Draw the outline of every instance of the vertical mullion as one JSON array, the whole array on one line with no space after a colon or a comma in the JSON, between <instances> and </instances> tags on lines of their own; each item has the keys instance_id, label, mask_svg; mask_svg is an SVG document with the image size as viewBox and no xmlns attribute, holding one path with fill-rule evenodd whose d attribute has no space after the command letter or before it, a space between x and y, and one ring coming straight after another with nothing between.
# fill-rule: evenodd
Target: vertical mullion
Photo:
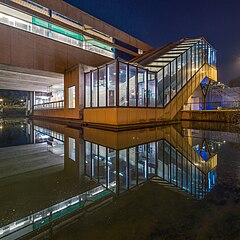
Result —
<instances>
[{"instance_id":1,"label":"vertical mullion","mask_svg":"<svg viewBox=\"0 0 240 240\"><path fill-rule=\"evenodd\" d=\"M90 152L91 150L91 154L90 157L91 155L90 164L90 177L92 180L92 157L93 159L92 154L92 144L91 142Z\"/></svg>"},{"instance_id":2,"label":"vertical mullion","mask_svg":"<svg viewBox=\"0 0 240 240\"><path fill-rule=\"evenodd\" d=\"M186 189L188 189L188 169L189 171L188 166L189 162L187 158L186 165Z\"/></svg>"},{"instance_id":3,"label":"vertical mullion","mask_svg":"<svg viewBox=\"0 0 240 240\"><path fill-rule=\"evenodd\" d=\"M146 172L146 177L148 181L148 176L149 176L148 172L149 166L148 168L149 158L148 160L149 156L148 153L148 149L150 149L150 143L148 143L146 144L147 148L146 151L147 149L146 154L146 169L147 167Z\"/></svg>"},{"instance_id":4,"label":"vertical mullion","mask_svg":"<svg viewBox=\"0 0 240 240\"><path fill-rule=\"evenodd\" d=\"M190 61L189 65L190 63L190 75L188 80L190 80L192 77L192 46L190 49L190 59L189 59Z\"/></svg>"},{"instance_id":5,"label":"vertical mullion","mask_svg":"<svg viewBox=\"0 0 240 240\"><path fill-rule=\"evenodd\" d=\"M208 62L209 56L208 58L209 49L208 51L209 46L206 42L206 63L209 64Z\"/></svg>"},{"instance_id":6,"label":"vertical mullion","mask_svg":"<svg viewBox=\"0 0 240 240\"><path fill-rule=\"evenodd\" d=\"M130 168L129 157L129 147L127 150L127 176L128 182L127 189L129 190L130 186L130 182L129 179L130 181L129 171L130 173L129 168Z\"/></svg>"},{"instance_id":7,"label":"vertical mullion","mask_svg":"<svg viewBox=\"0 0 240 240\"><path fill-rule=\"evenodd\" d=\"M156 141L155 143L155 175L157 175L158 171L158 145Z\"/></svg>"},{"instance_id":8,"label":"vertical mullion","mask_svg":"<svg viewBox=\"0 0 240 240\"><path fill-rule=\"evenodd\" d=\"M158 82L157 73L154 73L155 77L155 108L158 107Z\"/></svg>"},{"instance_id":9,"label":"vertical mullion","mask_svg":"<svg viewBox=\"0 0 240 240\"><path fill-rule=\"evenodd\" d=\"M168 103L171 101L171 94L172 96L171 91L172 85L171 87L172 83L172 75L171 68L172 62L170 62L169 65L169 74L170 84L169 88L170 86L169 96L170 94L170 99Z\"/></svg>"},{"instance_id":10,"label":"vertical mullion","mask_svg":"<svg viewBox=\"0 0 240 240\"><path fill-rule=\"evenodd\" d=\"M195 180L194 184L195 188L195 197L196 195L196 191L197 193L196 188L196 165L194 169L195 170L194 173Z\"/></svg>"},{"instance_id":11,"label":"vertical mullion","mask_svg":"<svg viewBox=\"0 0 240 240\"><path fill-rule=\"evenodd\" d=\"M195 69L194 72L194 76L196 73L196 67L197 69L196 60L196 56L197 44L194 44L194 56L193 54L194 60L194 65Z\"/></svg>"},{"instance_id":12,"label":"vertical mullion","mask_svg":"<svg viewBox=\"0 0 240 240\"><path fill-rule=\"evenodd\" d=\"M86 141L84 141L84 175L86 175L86 158L87 160L86 151Z\"/></svg>"},{"instance_id":13,"label":"vertical mullion","mask_svg":"<svg viewBox=\"0 0 240 240\"><path fill-rule=\"evenodd\" d=\"M90 107L92 107L92 71L90 71Z\"/></svg>"},{"instance_id":14,"label":"vertical mullion","mask_svg":"<svg viewBox=\"0 0 240 240\"><path fill-rule=\"evenodd\" d=\"M138 107L139 92L137 91L139 90L138 87L138 67L136 67L136 75L135 79L136 93L136 107Z\"/></svg>"},{"instance_id":15,"label":"vertical mullion","mask_svg":"<svg viewBox=\"0 0 240 240\"><path fill-rule=\"evenodd\" d=\"M86 73L84 73L84 108L86 108Z\"/></svg>"},{"instance_id":16,"label":"vertical mullion","mask_svg":"<svg viewBox=\"0 0 240 240\"><path fill-rule=\"evenodd\" d=\"M183 188L183 160L184 156L182 154L181 156L181 188Z\"/></svg>"},{"instance_id":17,"label":"vertical mullion","mask_svg":"<svg viewBox=\"0 0 240 240\"><path fill-rule=\"evenodd\" d=\"M99 174L100 176L99 172L100 174L100 170L99 157L100 153L99 152L99 145L97 145L98 153L98 162L97 166L98 170L98 183L100 183Z\"/></svg>"},{"instance_id":18,"label":"vertical mullion","mask_svg":"<svg viewBox=\"0 0 240 240\"><path fill-rule=\"evenodd\" d=\"M180 57L176 57L175 60L175 70L176 74L175 79L176 85L176 89L175 92L176 90L175 97L177 95L178 89L177 91L178 81L178 58Z\"/></svg>"},{"instance_id":19,"label":"vertical mullion","mask_svg":"<svg viewBox=\"0 0 240 240\"><path fill-rule=\"evenodd\" d=\"M178 182L178 152L176 149L176 185L177 187L179 183Z\"/></svg>"},{"instance_id":20,"label":"vertical mullion","mask_svg":"<svg viewBox=\"0 0 240 240\"><path fill-rule=\"evenodd\" d=\"M162 75L163 73L162 78L163 82L162 86L163 84L162 91L162 104L163 106L162 107L166 106L165 105L165 100L164 102L165 94L165 89L164 91L165 83L165 75L164 77L165 72L164 74L165 70L164 72L165 67L163 67L162 72L163 70Z\"/></svg>"},{"instance_id":21,"label":"vertical mullion","mask_svg":"<svg viewBox=\"0 0 240 240\"><path fill-rule=\"evenodd\" d=\"M191 178L191 186L190 184L191 189L191 193L193 196L193 186L192 188L193 182L193 173L192 175L193 171L193 168L192 170L193 165L191 162L191 174L190 172Z\"/></svg>"},{"instance_id":22,"label":"vertical mullion","mask_svg":"<svg viewBox=\"0 0 240 240\"><path fill-rule=\"evenodd\" d=\"M170 146L170 156L169 161L170 159L169 164L170 167L169 168L169 175L170 183L172 183L172 171L171 167L172 159L172 148L170 144L169 148Z\"/></svg>"},{"instance_id":23,"label":"vertical mullion","mask_svg":"<svg viewBox=\"0 0 240 240\"><path fill-rule=\"evenodd\" d=\"M165 140L163 140L163 179L166 180L165 177L165 154L166 156L165 151Z\"/></svg>"},{"instance_id":24,"label":"vertical mullion","mask_svg":"<svg viewBox=\"0 0 240 240\"><path fill-rule=\"evenodd\" d=\"M184 85L183 84L183 54L182 52L180 56L181 62L181 87L179 91L181 91Z\"/></svg>"},{"instance_id":25,"label":"vertical mullion","mask_svg":"<svg viewBox=\"0 0 240 240\"><path fill-rule=\"evenodd\" d=\"M148 94L148 87L149 77L148 79L149 70L146 70L146 90L145 88L146 92L146 98L144 106L147 107L148 107L149 103Z\"/></svg>"},{"instance_id":26,"label":"vertical mullion","mask_svg":"<svg viewBox=\"0 0 240 240\"><path fill-rule=\"evenodd\" d=\"M201 47L201 43L199 40L198 45L198 69L200 69L201 65L201 56L200 58L201 54L201 49L200 51Z\"/></svg>"},{"instance_id":27,"label":"vertical mullion","mask_svg":"<svg viewBox=\"0 0 240 240\"><path fill-rule=\"evenodd\" d=\"M120 185L119 176L119 170L120 172L119 167L119 150L115 150L116 152L116 194L119 195L120 191L120 190L119 183Z\"/></svg>"},{"instance_id":28,"label":"vertical mullion","mask_svg":"<svg viewBox=\"0 0 240 240\"><path fill-rule=\"evenodd\" d=\"M106 147L105 146L106 150L106 188L110 187L108 185L108 176L109 178L108 173L108 148Z\"/></svg>"},{"instance_id":29,"label":"vertical mullion","mask_svg":"<svg viewBox=\"0 0 240 240\"><path fill-rule=\"evenodd\" d=\"M126 76L127 80L126 78L127 90L127 94L126 92L127 96L127 107L129 107L129 63L127 63L127 70L126 68L127 74Z\"/></svg>"},{"instance_id":30,"label":"vertical mullion","mask_svg":"<svg viewBox=\"0 0 240 240\"><path fill-rule=\"evenodd\" d=\"M138 146L136 147L135 148L135 159L136 173L136 186L138 186L138 174L139 176L138 171L138 167L139 155L139 151L138 153L139 149L138 150L139 146Z\"/></svg>"},{"instance_id":31,"label":"vertical mullion","mask_svg":"<svg viewBox=\"0 0 240 240\"><path fill-rule=\"evenodd\" d=\"M116 82L115 84L116 84L115 88L116 92L116 107L120 106L119 105L119 62L117 58L116 64L115 68L116 66L116 80L115 78Z\"/></svg>"},{"instance_id":32,"label":"vertical mullion","mask_svg":"<svg viewBox=\"0 0 240 240\"><path fill-rule=\"evenodd\" d=\"M100 98L99 89L99 68L97 68L97 107L99 107L99 96Z\"/></svg>"},{"instance_id":33,"label":"vertical mullion","mask_svg":"<svg viewBox=\"0 0 240 240\"><path fill-rule=\"evenodd\" d=\"M105 91L106 93L106 106L104 107L108 107L108 66L106 63L106 87Z\"/></svg>"},{"instance_id":34,"label":"vertical mullion","mask_svg":"<svg viewBox=\"0 0 240 240\"><path fill-rule=\"evenodd\" d=\"M180 57L176 57L175 60L175 66L176 64L175 68L175 72L176 72L175 76L176 88L176 92L175 97L177 95L178 91L178 58Z\"/></svg>"}]
</instances>

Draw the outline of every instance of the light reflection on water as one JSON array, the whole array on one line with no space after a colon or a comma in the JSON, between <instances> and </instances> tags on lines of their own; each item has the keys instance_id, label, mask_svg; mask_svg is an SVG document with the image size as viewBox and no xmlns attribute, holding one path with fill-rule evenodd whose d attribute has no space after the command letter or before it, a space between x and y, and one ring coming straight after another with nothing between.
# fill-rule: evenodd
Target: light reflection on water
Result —
<instances>
[{"instance_id":1,"label":"light reflection on water","mask_svg":"<svg viewBox=\"0 0 240 240\"><path fill-rule=\"evenodd\" d=\"M111 199L122 193L142 185L149 181L157 183L160 187L164 187L177 192L199 200L203 200L215 185L218 177L218 153L225 144L227 139L232 141L237 139L236 133L225 133L207 130L192 129L188 127L170 126L121 132L113 132L90 128L76 129L61 125L37 121L33 122L26 120L13 121L3 121L0 136L2 144L0 150L0 187L5 193L1 200L0 239L10 237L14 239L41 228L53 221L57 220L92 204Z\"/></svg>"}]
</instances>

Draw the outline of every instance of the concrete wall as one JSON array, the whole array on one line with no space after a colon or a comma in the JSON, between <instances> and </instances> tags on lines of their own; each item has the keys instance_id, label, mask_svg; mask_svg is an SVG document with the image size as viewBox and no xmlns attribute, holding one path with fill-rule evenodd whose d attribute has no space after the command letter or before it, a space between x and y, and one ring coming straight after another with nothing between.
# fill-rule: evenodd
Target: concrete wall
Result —
<instances>
[{"instance_id":1,"label":"concrete wall","mask_svg":"<svg viewBox=\"0 0 240 240\"><path fill-rule=\"evenodd\" d=\"M141 49L145 51L148 51L153 48L149 45L141 41L118 29L92 16L69 4L61 0L48 1L42 0L37 0L33 1L39 4L57 12L74 20L83 24L85 28L84 34L102 41L103 39L101 35L96 36L92 36L87 29L93 28L110 36L133 46L137 48ZM65 28L81 33L83 32L77 28L49 17L48 15L33 10L24 6L18 4L9 0L0 0L0 2L4 3L11 6L11 7L16 8L22 11L43 19L47 21L50 21ZM112 45L120 50L124 51L135 56L139 56L136 53L116 44L112 43ZM105 42L109 44L109 41Z\"/></svg>"},{"instance_id":2,"label":"concrete wall","mask_svg":"<svg viewBox=\"0 0 240 240\"><path fill-rule=\"evenodd\" d=\"M110 61L112 59L90 52L62 43L49 39L4 25L0 23L0 30L1 34L0 41L1 50L0 59L0 64L10 65L20 67L38 70L42 70L51 72L64 73L65 70L70 68L78 64L82 64L95 67L103 64Z\"/></svg>"},{"instance_id":3,"label":"concrete wall","mask_svg":"<svg viewBox=\"0 0 240 240\"><path fill-rule=\"evenodd\" d=\"M198 121L217 122L238 123L239 123L240 119L240 110L205 110L203 111L181 111L181 119L184 120Z\"/></svg>"},{"instance_id":4,"label":"concrete wall","mask_svg":"<svg viewBox=\"0 0 240 240\"><path fill-rule=\"evenodd\" d=\"M199 85L203 78L206 76L213 80L217 80L217 70L205 64L189 82L185 86L170 102L165 108L103 108L88 108L84 109L84 122L95 124L95 123L99 124L118 125L134 124L167 121L173 120L176 114L180 111L182 107L187 101L194 91Z\"/></svg>"},{"instance_id":5,"label":"concrete wall","mask_svg":"<svg viewBox=\"0 0 240 240\"><path fill-rule=\"evenodd\" d=\"M80 69L79 65L77 66L72 68L66 71L64 75L64 96L65 102L64 100L65 116L67 116L69 118L80 119L80 95L82 88L80 88L80 79L81 81L80 73ZM72 108L72 109L68 107L69 103L69 101L68 88L74 86L75 86L76 91L75 94L75 108Z\"/></svg>"},{"instance_id":6,"label":"concrete wall","mask_svg":"<svg viewBox=\"0 0 240 240\"><path fill-rule=\"evenodd\" d=\"M44 110L34 110L34 114L32 115L36 116L41 117L52 118L50 117L55 118L65 118L65 113L64 109L48 109Z\"/></svg>"},{"instance_id":7,"label":"concrete wall","mask_svg":"<svg viewBox=\"0 0 240 240\"><path fill-rule=\"evenodd\" d=\"M145 51L151 50L151 46L137 39L122 31L99 19L94 17L71 5L61 0L56 0L52 1L46 0L33 0L36 2L51 9L79 22L83 24L86 24L102 32L107 34L112 37L116 38L126 43L141 49ZM100 2L96 2L96 6L97 8L97 4L101 4Z\"/></svg>"}]
</instances>

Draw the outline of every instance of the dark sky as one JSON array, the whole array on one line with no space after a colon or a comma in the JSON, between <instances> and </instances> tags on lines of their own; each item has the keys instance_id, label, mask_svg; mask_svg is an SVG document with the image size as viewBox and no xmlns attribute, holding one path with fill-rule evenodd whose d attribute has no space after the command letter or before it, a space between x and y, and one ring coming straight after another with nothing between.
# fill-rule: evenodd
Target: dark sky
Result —
<instances>
[{"instance_id":1,"label":"dark sky","mask_svg":"<svg viewBox=\"0 0 240 240\"><path fill-rule=\"evenodd\" d=\"M204 36L218 51L217 55L219 72L219 80L226 83L231 79L240 76L240 0L203 0L199 1L191 0L104 0L65 0L65 1L98 18L155 47L159 47L167 43L176 41L184 37L199 37Z\"/></svg>"}]
</instances>

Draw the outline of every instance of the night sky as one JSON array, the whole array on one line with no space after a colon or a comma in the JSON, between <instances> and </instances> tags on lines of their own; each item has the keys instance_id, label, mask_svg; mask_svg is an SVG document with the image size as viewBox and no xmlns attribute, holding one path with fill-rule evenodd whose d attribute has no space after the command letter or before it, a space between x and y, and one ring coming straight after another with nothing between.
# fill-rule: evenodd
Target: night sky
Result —
<instances>
[{"instance_id":1,"label":"night sky","mask_svg":"<svg viewBox=\"0 0 240 240\"><path fill-rule=\"evenodd\" d=\"M155 47L159 47L170 42L173 42L185 37L191 38L204 36L218 52L217 53L219 73L219 81L226 83L233 78L240 76L240 1L236 0L202 0L200 1L188 0L107 0L65 0L65 1L102 20Z\"/></svg>"}]
</instances>

